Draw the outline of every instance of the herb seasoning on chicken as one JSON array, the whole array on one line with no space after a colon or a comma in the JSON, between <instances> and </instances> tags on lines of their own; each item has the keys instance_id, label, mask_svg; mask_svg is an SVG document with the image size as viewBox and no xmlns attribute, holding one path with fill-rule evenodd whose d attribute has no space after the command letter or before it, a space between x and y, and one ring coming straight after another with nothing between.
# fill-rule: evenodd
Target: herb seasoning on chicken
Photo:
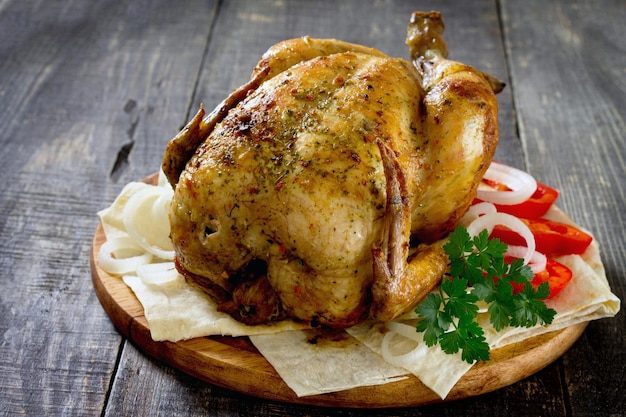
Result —
<instances>
[{"instance_id":1,"label":"herb seasoning on chicken","mask_svg":"<svg viewBox=\"0 0 626 417\"><path fill-rule=\"evenodd\" d=\"M232 94L208 116L202 107L188 126L168 144L162 167L175 190L170 214L171 232L179 271L215 299L220 309L248 325L289 318L332 327L348 327L366 319L390 320L410 310L439 282L448 262L439 241L453 229L474 198L478 183L491 160L498 140L496 92L502 87L496 80L464 64L448 60L440 14L414 12L409 24L407 41L412 61L389 57L371 48L330 39L297 38L272 46L257 64L250 81Z\"/></svg>"}]
</instances>

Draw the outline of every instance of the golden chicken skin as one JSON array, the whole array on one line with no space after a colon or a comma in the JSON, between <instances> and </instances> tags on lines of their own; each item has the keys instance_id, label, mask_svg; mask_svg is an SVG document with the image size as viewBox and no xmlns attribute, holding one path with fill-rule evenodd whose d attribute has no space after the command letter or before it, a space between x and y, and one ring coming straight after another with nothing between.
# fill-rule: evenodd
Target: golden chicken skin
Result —
<instances>
[{"instance_id":1,"label":"golden chicken skin","mask_svg":"<svg viewBox=\"0 0 626 417\"><path fill-rule=\"evenodd\" d=\"M297 38L273 45L261 58L248 83L233 92L208 116L202 107L185 128L167 146L162 168L175 190L170 213L171 238L175 248L177 267L190 282L202 288L217 302L219 309L248 324L259 324L287 318L330 327L347 327L368 319L388 321L410 310L439 282L448 264L440 243L470 206L478 185L493 156L498 139L496 92L503 87L498 81L470 67L447 59L447 48L442 38L444 25L439 12L414 13L410 20L407 39L411 60L390 57L372 48L332 39Z\"/></svg>"}]
</instances>

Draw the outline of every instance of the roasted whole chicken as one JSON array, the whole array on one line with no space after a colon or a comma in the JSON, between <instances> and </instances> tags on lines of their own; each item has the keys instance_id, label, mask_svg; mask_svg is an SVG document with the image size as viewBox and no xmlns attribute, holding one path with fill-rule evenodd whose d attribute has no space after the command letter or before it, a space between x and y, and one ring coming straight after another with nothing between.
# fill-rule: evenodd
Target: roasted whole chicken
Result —
<instances>
[{"instance_id":1,"label":"roasted whole chicken","mask_svg":"<svg viewBox=\"0 0 626 417\"><path fill-rule=\"evenodd\" d=\"M185 128L167 145L162 168L175 190L170 213L171 236L176 252L177 267L189 281L205 290L217 303L219 309L248 324L259 324L287 318L330 327L347 327L368 319L388 321L410 310L437 284L448 267L440 242L455 226L474 198L478 183L491 160L498 140L496 93L503 87L499 81L470 67L447 59L447 47L442 37L444 26L439 12L415 12L410 19L407 39L411 60L392 58L372 48L331 39L298 38L275 44L262 57L249 80L207 116L202 107Z\"/></svg>"}]
</instances>

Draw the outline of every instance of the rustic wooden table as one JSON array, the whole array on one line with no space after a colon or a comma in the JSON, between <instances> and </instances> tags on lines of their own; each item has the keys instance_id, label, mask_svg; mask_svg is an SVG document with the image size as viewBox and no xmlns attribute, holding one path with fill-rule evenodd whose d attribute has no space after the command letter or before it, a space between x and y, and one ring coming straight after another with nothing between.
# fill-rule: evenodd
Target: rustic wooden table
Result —
<instances>
[{"instance_id":1,"label":"rustic wooden table","mask_svg":"<svg viewBox=\"0 0 626 417\"><path fill-rule=\"evenodd\" d=\"M507 88L499 95L501 136L497 159L522 168L561 190L560 205L598 237L611 288L623 300L626 295L626 180L626 50L626 1L481 0L450 2L420 1L132 1L59 1L9 0L0 2L0 159L2 168L0 192L0 415L149 415L290 416L429 415L625 415L626 360L624 315L591 323L582 336L564 356L540 372L509 387L471 399L410 409L360 410L318 408L261 400L206 384L148 357L115 330L93 292L89 264L90 245L97 223L96 212L109 204L126 183L157 171L165 145L202 101L209 109L247 79L260 54L276 41L298 36L333 37L372 46L392 55L406 57L405 28L412 10L442 10L451 57L507 80Z\"/></svg>"}]
</instances>

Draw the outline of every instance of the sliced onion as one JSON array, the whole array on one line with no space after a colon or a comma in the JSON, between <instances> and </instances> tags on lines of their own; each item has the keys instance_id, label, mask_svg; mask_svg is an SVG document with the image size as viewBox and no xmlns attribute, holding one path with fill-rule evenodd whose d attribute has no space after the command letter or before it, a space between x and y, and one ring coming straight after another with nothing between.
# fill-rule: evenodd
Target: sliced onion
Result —
<instances>
[{"instance_id":1,"label":"sliced onion","mask_svg":"<svg viewBox=\"0 0 626 417\"><path fill-rule=\"evenodd\" d=\"M158 197L154 201L151 208L151 212L152 218L159 232L163 236L169 236L169 209L172 197L173 197L173 190L164 188L159 190L160 192Z\"/></svg>"},{"instance_id":2,"label":"sliced onion","mask_svg":"<svg viewBox=\"0 0 626 417\"><path fill-rule=\"evenodd\" d=\"M136 272L138 276L144 284L153 285L163 285L179 280L179 274L173 262L162 262L158 263L148 264L137 267Z\"/></svg>"},{"instance_id":3,"label":"sliced onion","mask_svg":"<svg viewBox=\"0 0 626 417\"><path fill-rule=\"evenodd\" d=\"M521 170L502 164L492 162L484 175L484 178L507 186L512 191L501 191L489 189L483 189L479 188L477 191L477 198L496 204L509 205L513 205L522 203L527 200L533 195L537 188L537 182L531 175Z\"/></svg>"},{"instance_id":4,"label":"sliced onion","mask_svg":"<svg viewBox=\"0 0 626 417\"><path fill-rule=\"evenodd\" d=\"M157 181L157 186L160 187L167 188L171 188L171 186L163 170L161 170L163 169L159 170Z\"/></svg>"},{"instance_id":5,"label":"sliced onion","mask_svg":"<svg viewBox=\"0 0 626 417\"><path fill-rule=\"evenodd\" d=\"M142 190L130 197L125 206L122 213L124 225L129 235L145 250L158 257L165 260L173 260L175 255L169 236L169 221L166 210L159 208L165 203L162 198L163 193L167 193L171 196L165 188L153 186Z\"/></svg>"},{"instance_id":6,"label":"sliced onion","mask_svg":"<svg viewBox=\"0 0 626 417\"><path fill-rule=\"evenodd\" d=\"M386 326L390 331L395 332L409 339L413 340L417 342L421 342L422 338L420 334L416 331L416 327L412 326L402 323L392 321L386 323Z\"/></svg>"},{"instance_id":7,"label":"sliced onion","mask_svg":"<svg viewBox=\"0 0 626 417\"><path fill-rule=\"evenodd\" d=\"M462 218L461 221L462 224L467 225L471 223L479 217L484 215L493 213L497 212L497 209L493 203L487 202L480 202L469 207L469 208Z\"/></svg>"},{"instance_id":8,"label":"sliced onion","mask_svg":"<svg viewBox=\"0 0 626 417\"><path fill-rule=\"evenodd\" d=\"M483 230L487 230L490 235L495 225L502 225L521 235L527 243L523 257L525 265L529 263L535 251L536 246L534 237L528 226L515 216L505 213L497 212L483 215L472 222L467 228L469 235L473 237L478 235Z\"/></svg>"},{"instance_id":9,"label":"sliced onion","mask_svg":"<svg viewBox=\"0 0 626 417\"><path fill-rule=\"evenodd\" d=\"M101 268L108 273L118 275L134 272L139 266L148 264L152 261L153 255L148 253L131 238L127 236L118 237L112 238L103 243L98 254L98 261Z\"/></svg>"},{"instance_id":10,"label":"sliced onion","mask_svg":"<svg viewBox=\"0 0 626 417\"><path fill-rule=\"evenodd\" d=\"M539 252L535 251L532 255L528 264L534 274L536 274L544 270L545 270L547 262L547 256ZM527 251L527 247L519 246L509 245L505 254L512 257L516 258L520 258L524 257Z\"/></svg>"},{"instance_id":11,"label":"sliced onion","mask_svg":"<svg viewBox=\"0 0 626 417\"><path fill-rule=\"evenodd\" d=\"M393 365L406 368L417 363L426 355L428 348L425 343L421 342L417 344L417 346L406 353L397 355L393 354L390 347L391 341L398 333L394 331L389 331L384 335L381 345L381 352L385 361ZM415 332L414 327L412 332Z\"/></svg>"}]
</instances>

